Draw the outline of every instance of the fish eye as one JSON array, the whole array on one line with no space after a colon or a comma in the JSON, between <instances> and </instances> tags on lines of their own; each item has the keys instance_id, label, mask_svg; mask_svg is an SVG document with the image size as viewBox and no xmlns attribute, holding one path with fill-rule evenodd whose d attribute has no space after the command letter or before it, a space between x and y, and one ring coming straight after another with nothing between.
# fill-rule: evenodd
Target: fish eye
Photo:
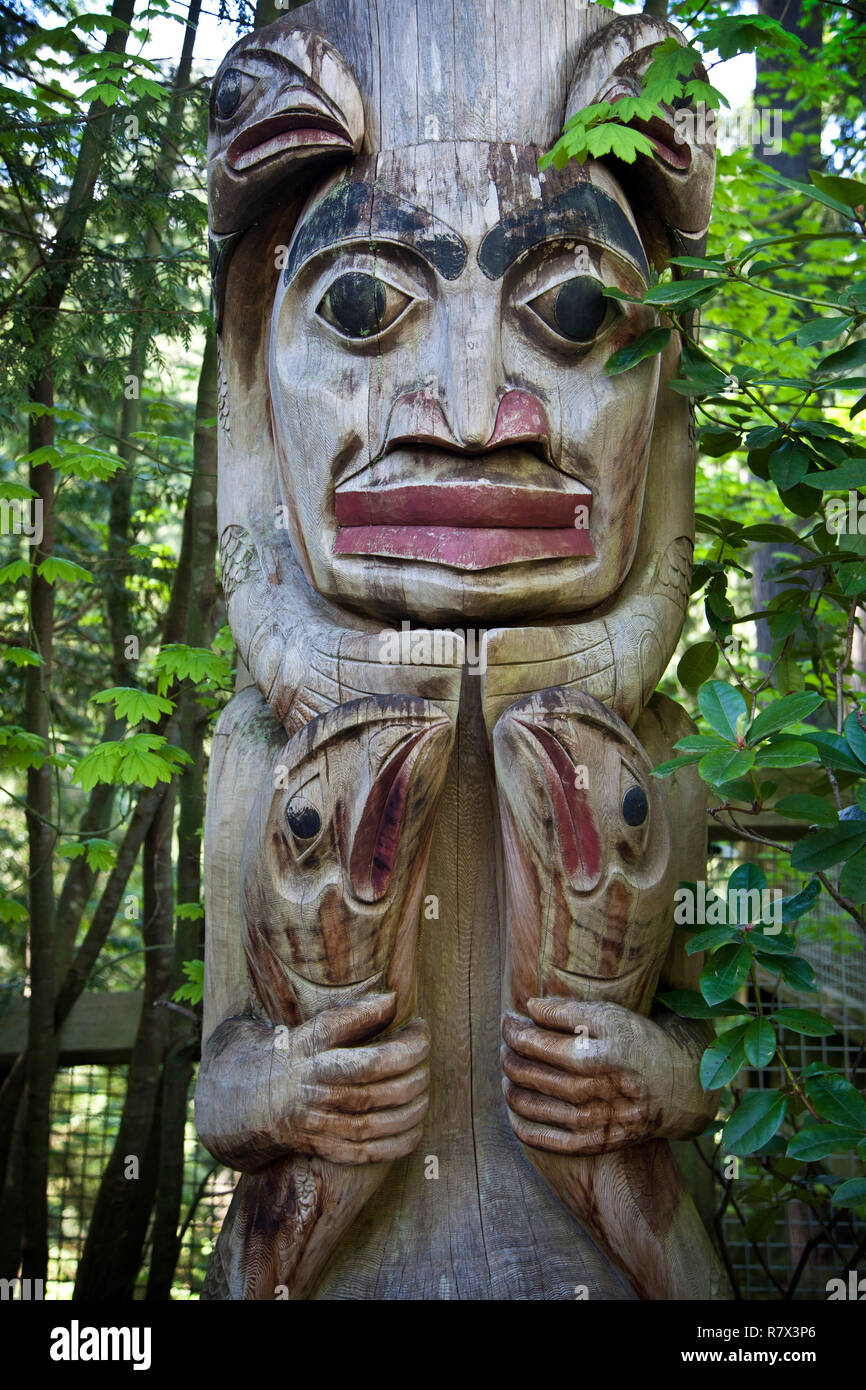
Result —
<instances>
[{"instance_id":1,"label":"fish eye","mask_svg":"<svg viewBox=\"0 0 866 1390\"><path fill-rule=\"evenodd\" d=\"M304 796L296 796L286 807L285 815L289 828L296 839L303 841L312 839L318 834L321 828L321 816L317 808L312 805Z\"/></svg>"},{"instance_id":2,"label":"fish eye","mask_svg":"<svg viewBox=\"0 0 866 1390\"><path fill-rule=\"evenodd\" d=\"M379 277L363 271L349 271L342 274L333 281L317 308L317 313L348 339L368 339L382 333L401 317L410 303L410 298Z\"/></svg>"},{"instance_id":3,"label":"fish eye","mask_svg":"<svg viewBox=\"0 0 866 1390\"><path fill-rule=\"evenodd\" d=\"M632 827L642 826L646 820L649 809L647 795L642 787L636 785L629 788L623 798L621 810L626 824Z\"/></svg>"},{"instance_id":4,"label":"fish eye","mask_svg":"<svg viewBox=\"0 0 866 1390\"><path fill-rule=\"evenodd\" d=\"M604 284L593 276L582 275L572 277L528 301L528 307L556 334L572 343L586 345L590 344L619 311L615 302L604 297Z\"/></svg>"},{"instance_id":5,"label":"fish eye","mask_svg":"<svg viewBox=\"0 0 866 1390\"><path fill-rule=\"evenodd\" d=\"M213 110L218 120L228 120L235 112L245 97L258 82L247 74L236 68L229 68L221 77L213 94Z\"/></svg>"}]
</instances>

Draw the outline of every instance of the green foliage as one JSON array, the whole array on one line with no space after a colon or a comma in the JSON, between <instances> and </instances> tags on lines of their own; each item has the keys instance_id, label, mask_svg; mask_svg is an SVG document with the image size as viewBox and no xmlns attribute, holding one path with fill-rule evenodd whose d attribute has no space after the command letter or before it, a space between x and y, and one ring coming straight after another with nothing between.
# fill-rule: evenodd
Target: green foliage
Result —
<instances>
[{"instance_id":1,"label":"green foliage","mask_svg":"<svg viewBox=\"0 0 866 1390\"><path fill-rule=\"evenodd\" d=\"M176 989L172 997L176 1001L181 1002L185 1000L194 1006L202 1002L204 983L204 961L199 959L184 961L182 968L187 981Z\"/></svg>"},{"instance_id":2,"label":"green foliage","mask_svg":"<svg viewBox=\"0 0 866 1390\"><path fill-rule=\"evenodd\" d=\"M159 695L128 687L115 687L98 693L91 697L93 702L98 704L113 703L117 719L125 719L131 727L143 721L157 723L162 715L171 713L174 708L173 702Z\"/></svg>"},{"instance_id":3,"label":"green foliage","mask_svg":"<svg viewBox=\"0 0 866 1390\"><path fill-rule=\"evenodd\" d=\"M159 782L168 782L192 760L186 752L169 744L165 737L152 734L137 734L120 741L102 742L76 763L73 779L87 792L98 783L113 783L121 785L139 784L151 788Z\"/></svg>"}]
</instances>

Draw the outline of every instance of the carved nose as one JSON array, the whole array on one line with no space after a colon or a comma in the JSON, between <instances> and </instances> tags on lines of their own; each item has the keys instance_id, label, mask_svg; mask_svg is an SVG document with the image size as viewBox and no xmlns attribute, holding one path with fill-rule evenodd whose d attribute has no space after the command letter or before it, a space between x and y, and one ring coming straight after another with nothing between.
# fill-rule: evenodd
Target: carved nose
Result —
<instances>
[{"instance_id":1,"label":"carved nose","mask_svg":"<svg viewBox=\"0 0 866 1390\"><path fill-rule=\"evenodd\" d=\"M549 420L544 405L531 393L521 389L513 389L506 392L499 402L492 430L488 424L473 437L472 431L465 428L459 431L452 427L438 398L431 391L419 390L405 393L397 402L391 418L387 444L392 448L403 442L430 442L446 447L461 447L474 452L481 452L510 444L535 443L542 445L547 457L551 459L551 436Z\"/></svg>"},{"instance_id":2,"label":"carved nose","mask_svg":"<svg viewBox=\"0 0 866 1390\"><path fill-rule=\"evenodd\" d=\"M493 431L486 443L485 448L493 448L512 443L538 442L544 444L548 457L550 453L550 426L546 412L540 401L531 393L521 389L514 389L507 392L500 402Z\"/></svg>"}]
</instances>

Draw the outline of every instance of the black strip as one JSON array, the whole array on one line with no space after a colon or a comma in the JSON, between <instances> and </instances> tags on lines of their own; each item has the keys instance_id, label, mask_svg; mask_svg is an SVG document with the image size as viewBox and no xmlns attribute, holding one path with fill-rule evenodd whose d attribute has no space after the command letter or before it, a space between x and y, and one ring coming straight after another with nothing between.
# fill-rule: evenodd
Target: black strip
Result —
<instances>
[{"instance_id":1,"label":"black strip","mask_svg":"<svg viewBox=\"0 0 866 1390\"><path fill-rule=\"evenodd\" d=\"M649 268L643 245L622 209L615 200L591 184L579 183L557 195L548 203L529 203L501 221L485 235L478 252L478 264L489 279L499 279L519 255L530 248L550 239L567 235L583 237L589 242L610 246L620 251L637 265L648 279Z\"/></svg>"},{"instance_id":2,"label":"black strip","mask_svg":"<svg viewBox=\"0 0 866 1390\"><path fill-rule=\"evenodd\" d=\"M445 279L454 280L462 273L467 261L467 247L461 238L442 221L401 198L363 182L343 182L322 200L301 228L292 247L284 272L284 283L289 284L303 264L319 251L360 236L374 246L377 240L396 242L410 246Z\"/></svg>"}]
</instances>

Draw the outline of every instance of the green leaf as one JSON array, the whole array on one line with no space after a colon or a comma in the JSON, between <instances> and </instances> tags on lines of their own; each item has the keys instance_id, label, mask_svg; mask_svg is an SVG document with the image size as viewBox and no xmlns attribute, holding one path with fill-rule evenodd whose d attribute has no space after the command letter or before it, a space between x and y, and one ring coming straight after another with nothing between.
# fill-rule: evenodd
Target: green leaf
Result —
<instances>
[{"instance_id":1,"label":"green leaf","mask_svg":"<svg viewBox=\"0 0 866 1390\"><path fill-rule=\"evenodd\" d=\"M99 704L114 703L116 718L124 719L131 725L136 725L144 720L153 723L159 722L160 715L171 713L174 708L173 703L161 696L130 687L114 687L98 693L91 697L93 702Z\"/></svg>"},{"instance_id":2,"label":"green leaf","mask_svg":"<svg viewBox=\"0 0 866 1390\"><path fill-rule=\"evenodd\" d=\"M787 439L771 457L769 463L769 472L772 480L780 490L784 491L794 487L804 479L809 470L810 456L806 450Z\"/></svg>"},{"instance_id":3,"label":"green leaf","mask_svg":"<svg viewBox=\"0 0 866 1390\"><path fill-rule=\"evenodd\" d=\"M809 1079L804 1083L806 1092L813 1107L821 1117L835 1124L857 1128L862 1132L866 1130L866 1102L858 1090L849 1081L837 1074L827 1073Z\"/></svg>"},{"instance_id":4,"label":"green leaf","mask_svg":"<svg viewBox=\"0 0 866 1390\"><path fill-rule=\"evenodd\" d=\"M786 1155L804 1162L815 1162L836 1154L844 1153L855 1147L861 1133L856 1129L828 1124L807 1124L789 1142Z\"/></svg>"},{"instance_id":5,"label":"green leaf","mask_svg":"<svg viewBox=\"0 0 866 1390\"><path fill-rule=\"evenodd\" d=\"M799 347L807 347L819 342L831 340L850 328L855 321L850 315L834 315L830 317L818 318L810 321L786 337L793 337Z\"/></svg>"},{"instance_id":6,"label":"green leaf","mask_svg":"<svg viewBox=\"0 0 866 1390\"><path fill-rule=\"evenodd\" d=\"M712 676L719 658L719 651L715 641L704 641L695 644L686 651L678 663L677 676L681 684L687 689L696 689Z\"/></svg>"},{"instance_id":7,"label":"green leaf","mask_svg":"<svg viewBox=\"0 0 866 1390\"><path fill-rule=\"evenodd\" d=\"M29 576L32 567L29 561L21 559L10 563L0 569L0 584L11 583L18 583L21 579Z\"/></svg>"},{"instance_id":8,"label":"green leaf","mask_svg":"<svg viewBox=\"0 0 866 1390\"><path fill-rule=\"evenodd\" d=\"M800 722L824 703L824 697L816 692L806 692L782 697L760 712L749 727L746 736L748 742L753 743L765 738L789 725ZM793 615L799 622L799 615Z\"/></svg>"},{"instance_id":9,"label":"green leaf","mask_svg":"<svg viewBox=\"0 0 866 1390\"><path fill-rule=\"evenodd\" d=\"M26 921L29 915L28 910L23 904L10 897L0 896L0 922L7 924L16 924Z\"/></svg>"},{"instance_id":10,"label":"green leaf","mask_svg":"<svg viewBox=\"0 0 866 1390\"><path fill-rule=\"evenodd\" d=\"M741 942L741 935L734 927L724 926L710 928L690 938L686 944L686 953L691 956L706 951L714 951L720 946L734 942Z\"/></svg>"},{"instance_id":11,"label":"green leaf","mask_svg":"<svg viewBox=\"0 0 866 1390\"><path fill-rule=\"evenodd\" d=\"M835 1027L815 1011L801 1009L793 1007L783 1007L773 1011L771 1017L776 1024L792 1031L810 1036L831 1036L837 1031Z\"/></svg>"},{"instance_id":12,"label":"green leaf","mask_svg":"<svg viewBox=\"0 0 866 1390\"><path fill-rule=\"evenodd\" d=\"M659 995L658 999L673 1012L681 1017L691 1019L706 1019L748 1014L748 1008L735 999L728 1000L723 1006L711 1005L697 992L689 990L673 990Z\"/></svg>"},{"instance_id":13,"label":"green leaf","mask_svg":"<svg viewBox=\"0 0 866 1390\"><path fill-rule=\"evenodd\" d=\"M722 737L735 742L737 738L737 721L748 714L746 704L740 690L721 681L710 681L699 690L698 701L701 712L714 731Z\"/></svg>"},{"instance_id":14,"label":"green leaf","mask_svg":"<svg viewBox=\"0 0 866 1390\"><path fill-rule=\"evenodd\" d=\"M203 905L199 903L188 902L186 903L178 904L175 910L175 917L182 920L199 920L203 918L205 914Z\"/></svg>"},{"instance_id":15,"label":"green leaf","mask_svg":"<svg viewBox=\"0 0 866 1390\"><path fill-rule=\"evenodd\" d=\"M858 905L866 902L866 849L863 849L847 860L842 869L839 881L839 891L847 898Z\"/></svg>"},{"instance_id":16,"label":"green leaf","mask_svg":"<svg viewBox=\"0 0 866 1390\"><path fill-rule=\"evenodd\" d=\"M861 763L866 765L866 732L859 722L859 711L855 710L845 719L844 732L847 743L852 752Z\"/></svg>"},{"instance_id":17,"label":"green leaf","mask_svg":"<svg viewBox=\"0 0 866 1390\"><path fill-rule=\"evenodd\" d=\"M748 977L752 958L748 946L733 944L723 947L706 964L700 975L700 990L706 1002L711 1005L717 1005L727 1000L740 989Z\"/></svg>"},{"instance_id":18,"label":"green leaf","mask_svg":"<svg viewBox=\"0 0 866 1390\"><path fill-rule=\"evenodd\" d=\"M846 740L840 736L828 731L810 731L809 739L817 748L821 765L837 770L852 771L862 776L863 765L852 753Z\"/></svg>"},{"instance_id":19,"label":"green leaf","mask_svg":"<svg viewBox=\"0 0 866 1390\"><path fill-rule=\"evenodd\" d=\"M189 646L182 644L169 644L161 649L154 663L154 667L159 677L159 693L164 696L172 680L180 681L186 678L196 684L207 681L221 689L227 689L231 682L231 667L225 657L208 649Z\"/></svg>"},{"instance_id":20,"label":"green leaf","mask_svg":"<svg viewBox=\"0 0 866 1390\"><path fill-rule=\"evenodd\" d=\"M0 651L3 659L8 661L17 668L40 666L44 664L43 658L38 654L26 648L16 647L3 647Z\"/></svg>"},{"instance_id":21,"label":"green leaf","mask_svg":"<svg viewBox=\"0 0 866 1390\"><path fill-rule=\"evenodd\" d=\"M710 751L719 750L731 751L732 746L729 742L714 735L697 735L688 735L677 741L674 745L674 750L684 752L698 752L702 754Z\"/></svg>"},{"instance_id":22,"label":"green leaf","mask_svg":"<svg viewBox=\"0 0 866 1390\"><path fill-rule=\"evenodd\" d=\"M803 872L817 872L832 866L855 853L866 844L866 823L853 821L839 823L832 828L808 834L795 845L791 857L791 867Z\"/></svg>"},{"instance_id":23,"label":"green leaf","mask_svg":"<svg viewBox=\"0 0 866 1390\"><path fill-rule=\"evenodd\" d=\"M610 377L629 370L640 362L663 351L668 345L671 334L671 329L657 327L645 333L634 342L614 353L605 363L605 371Z\"/></svg>"},{"instance_id":24,"label":"green leaf","mask_svg":"<svg viewBox=\"0 0 866 1390\"><path fill-rule=\"evenodd\" d=\"M838 823L838 817L834 806L820 797L809 794L799 794L782 798L775 805L774 810L781 815L791 819L802 820L825 827L834 826Z\"/></svg>"},{"instance_id":25,"label":"green leaf","mask_svg":"<svg viewBox=\"0 0 866 1390\"><path fill-rule=\"evenodd\" d=\"M767 1066L775 1054L776 1050L776 1040L775 1031L771 1022L766 1017L755 1020L747 1026L744 1038L745 1056L751 1065L759 1068Z\"/></svg>"},{"instance_id":26,"label":"green leaf","mask_svg":"<svg viewBox=\"0 0 866 1390\"><path fill-rule=\"evenodd\" d=\"M767 880L764 871L754 862L748 861L736 866L729 877L726 886L726 892L729 898L732 893L744 890L748 892L756 890L760 893L767 888Z\"/></svg>"},{"instance_id":27,"label":"green leaf","mask_svg":"<svg viewBox=\"0 0 866 1390\"><path fill-rule=\"evenodd\" d=\"M704 1052L701 1059L699 1075L702 1087L707 1091L720 1089L731 1081L745 1062L744 1037L753 1024L741 1024L720 1035Z\"/></svg>"},{"instance_id":28,"label":"green leaf","mask_svg":"<svg viewBox=\"0 0 866 1390\"><path fill-rule=\"evenodd\" d=\"M805 485L823 491L845 491L866 488L866 459L849 459L837 468L827 471L811 473L803 480Z\"/></svg>"},{"instance_id":29,"label":"green leaf","mask_svg":"<svg viewBox=\"0 0 866 1390\"><path fill-rule=\"evenodd\" d=\"M861 339L853 342L821 359L817 367L818 372L822 374L833 374L850 371L866 363L866 340Z\"/></svg>"},{"instance_id":30,"label":"green leaf","mask_svg":"<svg viewBox=\"0 0 866 1390\"><path fill-rule=\"evenodd\" d=\"M779 768L788 768L801 766L816 760L818 755L816 746L803 738L782 738L773 740L757 750L755 761L756 767Z\"/></svg>"},{"instance_id":31,"label":"green leaf","mask_svg":"<svg viewBox=\"0 0 866 1390\"><path fill-rule=\"evenodd\" d=\"M774 960L765 956L761 962L766 968L774 970L796 989L805 992L814 992L817 988L814 970L808 962L799 957L780 957Z\"/></svg>"},{"instance_id":32,"label":"green leaf","mask_svg":"<svg viewBox=\"0 0 866 1390\"><path fill-rule=\"evenodd\" d=\"M714 458L723 457L733 452L741 447L741 436L737 431L702 428L700 432L699 441L699 449L702 454Z\"/></svg>"},{"instance_id":33,"label":"green leaf","mask_svg":"<svg viewBox=\"0 0 866 1390\"><path fill-rule=\"evenodd\" d=\"M693 303L702 303L729 283L725 277L700 279L688 279L656 285L647 294L644 299L645 304L665 308L678 307Z\"/></svg>"},{"instance_id":34,"label":"green leaf","mask_svg":"<svg viewBox=\"0 0 866 1390\"><path fill-rule=\"evenodd\" d=\"M825 193L852 208L860 207L866 204L866 184L854 179L825 173L818 171L810 171L810 178L815 185Z\"/></svg>"},{"instance_id":35,"label":"green leaf","mask_svg":"<svg viewBox=\"0 0 866 1390\"><path fill-rule=\"evenodd\" d=\"M47 583L53 585L58 581L73 583L93 583L93 575L86 569L75 563L56 556L49 556L38 565L37 570L38 574L45 579Z\"/></svg>"},{"instance_id":36,"label":"green leaf","mask_svg":"<svg viewBox=\"0 0 866 1390\"><path fill-rule=\"evenodd\" d=\"M783 925L795 920L810 910L821 893L821 883L817 878L813 878L795 895L782 899L782 919Z\"/></svg>"},{"instance_id":37,"label":"green leaf","mask_svg":"<svg viewBox=\"0 0 866 1390\"><path fill-rule=\"evenodd\" d=\"M755 763L755 751L748 749L728 748L722 750L710 752L701 759L699 766L699 773L704 780L714 786L720 786L744 776Z\"/></svg>"},{"instance_id":38,"label":"green leaf","mask_svg":"<svg viewBox=\"0 0 866 1390\"><path fill-rule=\"evenodd\" d=\"M750 934L750 941L757 954L762 957L770 956L787 957L792 957L796 949L796 942L789 934L780 932L772 934L759 930L753 930Z\"/></svg>"},{"instance_id":39,"label":"green leaf","mask_svg":"<svg viewBox=\"0 0 866 1390\"><path fill-rule=\"evenodd\" d=\"M204 978L204 961L200 959L194 959L183 962L182 966L187 982L178 987L172 996L174 1000L179 1001L187 1000L194 1005L199 1003L203 1000Z\"/></svg>"},{"instance_id":40,"label":"green leaf","mask_svg":"<svg viewBox=\"0 0 866 1390\"><path fill-rule=\"evenodd\" d=\"M187 753L169 744L164 737L153 734L138 734L119 742L105 742L97 746L77 763L72 780L79 783L86 792L98 783L114 783L125 785L139 783L152 788L159 782L169 782L191 759Z\"/></svg>"},{"instance_id":41,"label":"green leaf","mask_svg":"<svg viewBox=\"0 0 866 1390\"><path fill-rule=\"evenodd\" d=\"M778 1131L784 1120L787 1107L786 1097L779 1090L749 1091L725 1125L723 1136L723 1144L726 1152L740 1156L746 1156L767 1143Z\"/></svg>"},{"instance_id":42,"label":"green leaf","mask_svg":"<svg viewBox=\"0 0 866 1390\"><path fill-rule=\"evenodd\" d=\"M652 775L659 778L664 778L678 771L682 768L698 762L704 755L698 750L658 764L653 770Z\"/></svg>"},{"instance_id":43,"label":"green leaf","mask_svg":"<svg viewBox=\"0 0 866 1390\"><path fill-rule=\"evenodd\" d=\"M852 1178L841 1183L834 1191L831 1199L833 1205L845 1207L859 1207L866 1203L866 1178Z\"/></svg>"}]
</instances>

